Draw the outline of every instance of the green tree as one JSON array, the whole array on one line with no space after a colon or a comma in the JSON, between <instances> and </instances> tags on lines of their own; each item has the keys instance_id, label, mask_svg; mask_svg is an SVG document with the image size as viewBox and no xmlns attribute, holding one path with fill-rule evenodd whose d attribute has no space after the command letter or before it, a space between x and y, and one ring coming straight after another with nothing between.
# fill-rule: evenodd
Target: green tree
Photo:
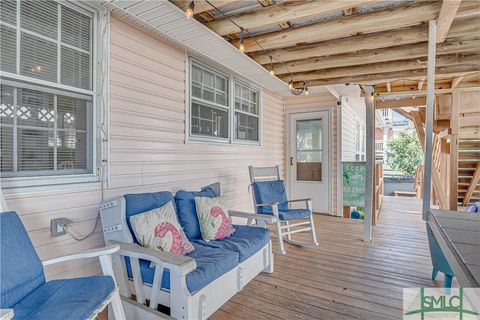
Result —
<instances>
[{"instance_id":1,"label":"green tree","mask_svg":"<svg viewBox=\"0 0 480 320\"><path fill-rule=\"evenodd\" d=\"M391 169L406 174L414 174L418 165L423 161L423 153L416 133L412 131L404 131L400 132L399 136L388 143L387 162Z\"/></svg>"}]
</instances>

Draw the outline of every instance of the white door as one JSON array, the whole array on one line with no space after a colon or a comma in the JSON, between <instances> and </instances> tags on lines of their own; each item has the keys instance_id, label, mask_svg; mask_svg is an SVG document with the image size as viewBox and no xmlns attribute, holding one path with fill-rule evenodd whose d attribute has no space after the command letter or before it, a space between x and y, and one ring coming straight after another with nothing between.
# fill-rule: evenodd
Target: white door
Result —
<instances>
[{"instance_id":1,"label":"white door","mask_svg":"<svg viewBox=\"0 0 480 320\"><path fill-rule=\"evenodd\" d=\"M313 198L313 212L326 212L330 213L330 168L329 163L330 159L329 150L330 132L329 115L328 111L318 111L320 112L297 113L290 114L289 119L289 163L288 167L289 187L289 199L296 199Z\"/></svg>"}]
</instances>

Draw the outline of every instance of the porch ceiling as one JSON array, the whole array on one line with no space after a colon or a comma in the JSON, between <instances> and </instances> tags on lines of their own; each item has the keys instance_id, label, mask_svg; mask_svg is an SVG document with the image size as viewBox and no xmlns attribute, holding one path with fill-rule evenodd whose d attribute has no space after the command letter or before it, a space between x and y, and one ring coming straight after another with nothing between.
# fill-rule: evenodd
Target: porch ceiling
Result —
<instances>
[{"instance_id":1,"label":"porch ceiling","mask_svg":"<svg viewBox=\"0 0 480 320\"><path fill-rule=\"evenodd\" d=\"M156 0L96 0L102 5L112 12L115 16L123 20L128 21L153 34L162 38L177 47L185 49L193 56L209 60L213 63L229 69L259 85L274 92L285 95L289 93L288 86L280 79L272 76L259 64L254 62L247 56L241 53L222 38L194 19L188 20L183 11L168 1ZM211 8L206 2L197 4L197 12ZM223 1L212 1L218 4Z\"/></svg>"},{"instance_id":2,"label":"porch ceiling","mask_svg":"<svg viewBox=\"0 0 480 320\"><path fill-rule=\"evenodd\" d=\"M437 55L437 88L479 87L480 57L480 2L471 0L417 1L407 0L391 1L367 0L299 1L282 0L208 1L196 0L194 17L236 47L240 41L240 26L246 30L243 34L246 55L268 70L273 69L277 77L286 82L293 80L296 87L307 81L310 87L350 83L376 85L376 92L396 92L411 91L422 92L426 86L425 80L427 71L427 20L438 20ZM183 10L188 6L189 0L170 0Z\"/></svg>"}]
</instances>

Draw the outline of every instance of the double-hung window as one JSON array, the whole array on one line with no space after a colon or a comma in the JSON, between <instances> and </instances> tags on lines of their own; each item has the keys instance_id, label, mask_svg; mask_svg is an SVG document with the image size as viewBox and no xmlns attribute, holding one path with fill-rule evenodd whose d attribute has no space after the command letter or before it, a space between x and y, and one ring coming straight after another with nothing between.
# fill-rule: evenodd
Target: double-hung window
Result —
<instances>
[{"instance_id":1,"label":"double-hung window","mask_svg":"<svg viewBox=\"0 0 480 320\"><path fill-rule=\"evenodd\" d=\"M259 144L260 140L260 92L244 82L238 80L233 75L224 73L192 60L191 64L190 89L190 119L189 136L191 140L228 143L250 143Z\"/></svg>"},{"instance_id":2,"label":"double-hung window","mask_svg":"<svg viewBox=\"0 0 480 320\"><path fill-rule=\"evenodd\" d=\"M93 177L96 171L94 109L96 92L93 67L95 59L94 53L95 12L88 7L81 7L70 2L59 2L51 0L37 1L2 1L0 21L1 35L0 51L1 73L0 129L0 173L2 178L15 179L21 177L54 177L78 175Z\"/></svg>"}]
</instances>

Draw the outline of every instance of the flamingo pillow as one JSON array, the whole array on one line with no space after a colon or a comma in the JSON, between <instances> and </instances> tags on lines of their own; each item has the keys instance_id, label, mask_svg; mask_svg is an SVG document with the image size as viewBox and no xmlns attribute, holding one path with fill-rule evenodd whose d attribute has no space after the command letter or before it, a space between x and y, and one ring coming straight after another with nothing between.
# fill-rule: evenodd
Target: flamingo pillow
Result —
<instances>
[{"instance_id":1,"label":"flamingo pillow","mask_svg":"<svg viewBox=\"0 0 480 320\"><path fill-rule=\"evenodd\" d=\"M231 220L222 197L195 197L195 202L202 238L206 241L222 239L227 237L236 232L231 223Z\"/></svg>"},{"instance_id":2,"label":"flamingo pillow","mask_svg":"<svg viewBox=\"0 0 480 320\"><path fill-rule=\"evenodd\" d=\"M186 237L183 230L178 221L172 200L161 207L142 213L130 217L130 222L133 230L138 241L143 247L172 253L184 255L194 250L193 246Z\"/></svg>"}]
</instances>

